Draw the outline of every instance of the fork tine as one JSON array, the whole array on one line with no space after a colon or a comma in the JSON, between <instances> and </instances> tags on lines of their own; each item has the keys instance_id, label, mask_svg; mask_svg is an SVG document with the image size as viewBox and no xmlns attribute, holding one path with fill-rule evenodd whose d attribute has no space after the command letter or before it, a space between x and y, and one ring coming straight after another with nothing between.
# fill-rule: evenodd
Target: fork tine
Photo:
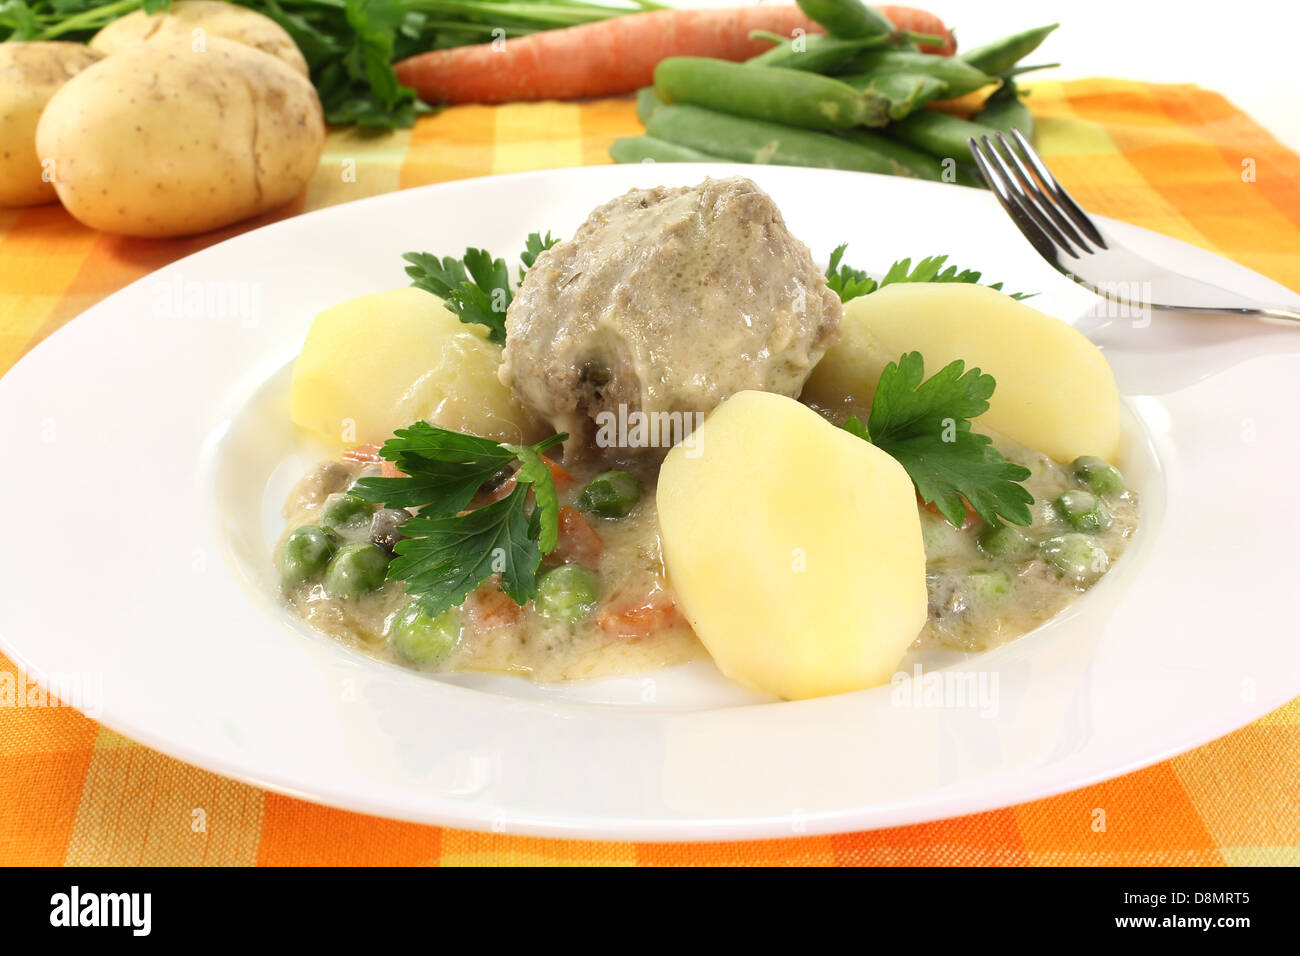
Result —
<instances>
[{"instance_id":1,"label":"fork tine","mask_svg":"<svg viewBox=\"0 0 1300 956\"><path fill-rule=\"evenodd\" d=\"M1049 261L1055 261L1057 256L1057 248L1048 236L1022 207L1014 197L1008 185L994 166L984 155L982 150L975 138L971 136L968 140L968 147L983 178L1002 206L1023 234L1031 243L1039 254Z\"/></svg>"},{"instance_id":2,"label":"fork tine","mask_svg":"<svg viewBox=\"0 0 1300 956\"><path fill-rule=\"evenodd\" d=\"M1084 252L1094 251L1052 200L1043 191L1038 181L1029 170L1003 134L999 132L996 137L996 145L1002 148L997 151L1001 158L1009 159L1016 175L1023 187L1038 208L1050 217L1057 229Z\"/></svg>"},{"instance_id":3,"label":"fork tine","mask_svg":"<svg viewBox=\"0 0 1300 956\"><path fill-rule=\"evenodd\" d=\"M1045 188L1060 206L1089 238L1103 249L1110 249L1101 233L1091 219L1064 189L1048 169L1027 139L1019 130L1013 128L1011 134L1020 149L1020 153L1030 164Z\"/></svg>"},{"instance_id":4,"label":"fork tine","mask_svg":"<svg viewBox=\"0 0 1300 956\"><path fill-rule=\"evenodd\" d=\"M1070 242L1039 208L1021 184L1006 160L993 145L987 135L980 138L983 152L989 163L997 168L1017 203L1036 223L1045 234L1063 251L1067 252L1072 258L1079 259L1079 254Z\"/></svg>"}]
</instances>

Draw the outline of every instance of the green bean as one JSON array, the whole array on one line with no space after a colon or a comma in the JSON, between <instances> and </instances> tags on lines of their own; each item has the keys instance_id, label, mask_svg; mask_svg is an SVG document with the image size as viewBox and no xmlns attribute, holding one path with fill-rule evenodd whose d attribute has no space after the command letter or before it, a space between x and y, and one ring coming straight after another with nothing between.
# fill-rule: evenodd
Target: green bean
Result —
<instances>
[{"instance_id":1,"label":"green bean","mask_svg":"<svg viewBox=\"0 0 1300 956\"><path fill-rule=\"evenodd\" d=\"M798 5L808 17L825 27L830 34L836 37L854 39L891 34L894 29L893 24L878 11L857 0L797 0Z\"/></svg>"},{"instance_id":2,"label":"green bean","mask_svg":"<svg viewBox=\"0 0 1300 956\"><path fill-rule=\"evenodd\" d=\"M985 103L982 109L973 117L973 121L1006 133L1016 128L1032 142L1034 135L1034 120L1032 114L1019 98L1017 89L1013 81L1007 80Z\"/></svg>"},{"instance_id":3,"label":"green bean","mask_svg":"<svg viewBox=\"0 0 1300 956\"><path fill-rule=\"evenodd\" d=\"M1035 50L1060 24L1054 24L1023 31L960 54L957 58L988 74L998 75L1011 68L1022 58Z\"/></svg>"},{"instance_id":4,"label":"green bean","mask_svg":"<svg viewBox=\"0 0 1300 956\"><path fill-rule=\"evenodd\" d=\"M1126 489L1125 481L1119 470L1101 458L1094 456L1080 456L1073 461L1072 468L1074 476L1098 495L1111 496L1123 494Z\"/></svg>"},{"instance_id":5,"label":"green bean","mask_svg":"<svg viewBox=\"0 0 1300 956\"><path fill-rule=\"evenodd\" d=\"M657 111L652 118L647 131L650 136L736 162L853 170L896 175L909 172L898 163L870 149L830 134L809 131L762 121L737 117L693 106L669 106Z\"/></svg>"},{"instance_id":6,"label":"green bean","mask_svg":"<svg viewBox=\"0 0 1300 956\"><path fill-rule=\"evenodd\" d=\"M901 119L933 100L945 94L948 85L943 81L930 76L901 73L878 73L874 74L858 74L839 77L841 81L861 90L873 89L883 94L890 101L889 112L891 120Z\"/></svg>"},{"instance_id":7,"label":"green bean","mask_svg":"<svg viewBox=\"0 0 1300 956\"><path fill-rule=\"evenodd\" d=\"M403 658L420 667L432 667L442 662L455 648L460 639L462 628L460 613L456 608L450 608L435 617L431 617L422 609L417 601L413 601L402 609L393 621L391 639L394 648Z\"/></svg>"},{"instance_id":8,"label":"green bean","mask_svg":"<svg viewBox=\"0 0 1300 956\"><path fill-rule=\"evenodd\" d=\"M662 162L706 162L716 159L699 151L647 136L618 138L609 147L609 155L618 163Z\"/></svg>"},{"instance_id":9,"label":"green bean","mask_svg":"<svg viewBox=\"0 0 1300 956\"><path fill-rule=\"evenodd\" d=\"M920 110L889 126L886 134L940 159L950 158L960 163L971 156L967 141L970 137L995 136L997 131L989 127L932 110Z\"/></svg>"},{"instance_id":10,"label":"green bean","mask_svg":"<svg viewBox=\"0 0 1300 956\"><path fill-rule=\"evenodd\" d=\"M619 518L626 517L640 500L642 493L640 484L635 477L626 472L613 470L598 474L583 488L579 496L579 504L586 510L605 518Z\"/></svg>"},{"instance_id":11,"label":"green bean","mask_svg":"<svg viewBox=\"0 0 1300 956\"><path fill-rule=\"evenodd\" d=\"M282 547L279 561L282 580L286 587L295 588L307 582L320 573L334 553L337 541L331 533L319 527L307 525L296 528L287 538Z\"/></svg>"},{"instance_id":12,"label":"green bean","mask_svg":"<svg viewBox=\"0 0 1300 956\"><path fill-rule=\"evenodd\" d=\"M859 91L837 80L817 74L775 67L759 69L744 64L697 57L672 57L660 62L655 71L655 94L666 103L681 103L714 109L734 115L820 130L844 129L860 125L883 126L888 122L889 101L882 94Z\"/></svg>"},{"instance_id":13,"label":"green bean","mask_svg":"<svg viewBox=\"0 0 1300 956\"><path fill-rule=\"evenodd\" d=\"M564 564L543 573L538 579L535 606L540 613L549 620L570 624L575 623L587 616L595 605L599 595L599 586L597 578L591 571L577 564Z\"/></svg>"},{"instance_id":14,"label":"green bean","mask_svg":"<svg viewBox=\"0 0 1300 956\"><path fill-rule=\"evenodd\" d=\"M665 105L655 94L653 86L648 86L639 90L637 94L636 105L637 116L643 125L648 124L650 116L659 108Z\"/></svg>"},{"instance_id":15,"label":"green bean","mask_svg":"<svg viewBox=\"0 0 1300 956\"><path fill-rule=\"evenodd\" d=\"M778 45L746 61L750 66L778 67L818 73L831 73L850 58L864 50L887 45L890 41L888 36L877 36L851 40L820 34L814 34L794 39L782 38Z\"/></svg>"},{"instance_id":16,"label":"green bean","mask_svg":"<svg viewBox=\"0 0 1300 956\"><path fill-rule=\"evenodd\" d=\"M900 50L867 51L852 58L841 71L846 75L904 73L930 76L947 83L947 97L958 97L996 82L997 78L989 75L960 59L925 53Z\"/></svg>"},{"instance_id":17,"label":"green bean","mask_svg":"<svg viewBox=\"0 0 1300 956\"><path fill-rule=\"evenodd\" d=\"M1055 509L1062 519L1077 531L1097 533L1106 529L1110 524L1111 518L1107 510L1098 497L1087 491L1081 490L1070 490L1061 494L1055 501Z\"/></svg>"}]
</instances>

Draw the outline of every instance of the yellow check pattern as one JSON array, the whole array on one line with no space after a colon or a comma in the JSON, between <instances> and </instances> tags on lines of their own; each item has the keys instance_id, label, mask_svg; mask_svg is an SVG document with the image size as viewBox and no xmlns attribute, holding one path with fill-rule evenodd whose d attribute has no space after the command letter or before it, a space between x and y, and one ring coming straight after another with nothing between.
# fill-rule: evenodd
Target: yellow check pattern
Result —
<instances>
[{"instance_id":1,"label":"yellow check pattern","mask_svg":"<svg viewBox=\"0 0 1300 956\"><path fill-rule=\"evenodd\" d=\"M1208 746L1116 780L1034 803L933 824L836 836L719 844L648 844L545 840L417 826L352 814L261 791L157 754L64 707L17 707L13 692L25 686L14 664L0 655L0 864L589 864L594 865L829 864L1300 864L1300 700ZM414 129L376 137L345 130L332 134L316 177L299 201L269 217L189 240L141 240L104 235L85 229L56 206L0 211L0 375L51 332L126 283L197 249L275 218L393 190L463 177L606 162L611 139L641 132L630 100L588 102L457 107L420 120ZM1087 209L1126 220L1205 247L1300 290L1300 159L1218 95L1190 86L1161 86L1109 79L1033 84L1030 102L1039 124L1039 145L1062 181ZM1098 810L1105 812L1105 831L1094 828Z\"/></svg>"}]
</instances>

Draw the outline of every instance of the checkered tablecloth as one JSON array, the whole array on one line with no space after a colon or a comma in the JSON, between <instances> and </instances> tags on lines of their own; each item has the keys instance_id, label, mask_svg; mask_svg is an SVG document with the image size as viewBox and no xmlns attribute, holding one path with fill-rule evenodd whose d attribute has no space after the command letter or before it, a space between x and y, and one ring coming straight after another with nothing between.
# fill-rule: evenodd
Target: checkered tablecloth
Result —
<instances>
[{"instance_id":1,"label":"checkered tablecloth","mask_svg":"<svg viewBox=\"0 0 1300 956\"><path fill-rule=\"evenodd\" d=\"M64 707L18 706L13 694L25 686L12 662L0 655L0 864L862 864L1300 864L1300 700L1208 746L1114 781L1038 802L945 822L889 830L763 842L686 845L557 841L475 833L398 823L316 806L226 779L153 752ZM333 134L315 180L298 203L276 215L191 240L138 240L98 234L79 225L55 205L25 210L0 210L0 374L45 337L103 297L167 262L270 219L382 192L462 177L605 162L611 139L641 132L631 101L612 101L455 108L422 119L414 129L375 137L344 130ZM1095 79L1031 85L1041 150L1058 176L1086 208L1196 243L1300 290L1300 159L1220 96L1194 87ZM8 467L21 467L22 449L3 449ZM1105 833L1092 829L1098 807L1106 811Z\"/></svg>"}]
</instances>

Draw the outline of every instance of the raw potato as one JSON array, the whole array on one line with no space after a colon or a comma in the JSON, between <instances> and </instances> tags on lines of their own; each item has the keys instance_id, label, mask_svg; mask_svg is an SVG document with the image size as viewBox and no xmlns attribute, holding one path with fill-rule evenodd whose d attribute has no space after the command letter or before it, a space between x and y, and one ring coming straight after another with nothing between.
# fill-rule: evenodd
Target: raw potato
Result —
<instances>
[{"instance_id":1,"label":"raw potato","mask_svg":"<svg viewBox=\"0 0 1300 956\"><path fill-rule=\"evenodd\" d=\"M537 441L543 435L497 376L502 349L488 340L485 327L461 323L438 298L425 291L409 287L353 299L325 310L315 319L294 369L291 393L291 420L331 444L381 443L397 429L422 419L450 428L514 443Z\"/></svg>"},{"instance_id":2,"label":"raw potato","mask_svg":"<svg viewBox=\"0 0 1300 956\"><path fill-rule=\"evenodd\" d=\"M64 42L7 42L0 45L0 206L30 206L56 201L57 197L54 184L43 180L41 159L36 148L36 132L41 113L55 92L74 75L102 58L101 54L81 44Z\"/></svg>"},{"instance_id":3,"label":"raw potato","mask_svg":"<svg viewBox=\"0 0 1300 956\"><path fill-rule=\"evenodd\" d=\"M38 154L54 160L58 197L70 213L88 226L110 232L153 237L194 234L223 226L277 207L298 195L311 177L323 149L325 128L319 102L312 84L278 59L233 41L209 37L205 52L194 52L188 43L160 41L141 44L106 58L76 76L54 95L41 118L37 133Z\"/></svg>"},{"instance_id":4,"label":"raw potato","mask_svg":"<svg viewBox=\"0 0 1300 956\"><path fill-rule=\"evenodd\" d=\"M890 455L832 425L800 402L772 393L744 391L723 402L691 439L670 451L661 470L657 496L664 560L681 609L721 670L731 678L784 698L807 698L861 689L887 682L927 619L925 559L914 486L902 467Z\"/></svg>"},{"instance_id":5,"label":"raw potato","mask_svg":"<svg viewBox=\"0 0 1300 956\"><path fill-rule=\"evenodd\" d=\"M115 54L142 43L164 40L180 40L190 44L205 43L209 37L220 37L253 47L278 58L304 76L308 76L308 65L290 35L272 19L253 10L216 0L175 0L167 11L150 15L138 10L109 23L90 40L91 47L105 54Z\"/></svg>"},{"instance_id":6,"label":"raw potato","mask_svg":"<svg viewBox=\"0 0 1300 956\"><path fill-rule=\"evenodd\" d=\"M997 384L988 411L978 422L1019 444L1066 463L1081 455L1095 455L1115 462L1120 440L1120 400L1114 377L1105 357L1087 338L1066 323L992 289L972 284L921 283L891 285L844 305L844 341L829 351L815 372L803 397L833 404L833 396L872 393L882 367L881 352L891 360L907 351L919 351L924 356L928 376L957 358L994 376Z\"/></svg>"}]
</instances>

